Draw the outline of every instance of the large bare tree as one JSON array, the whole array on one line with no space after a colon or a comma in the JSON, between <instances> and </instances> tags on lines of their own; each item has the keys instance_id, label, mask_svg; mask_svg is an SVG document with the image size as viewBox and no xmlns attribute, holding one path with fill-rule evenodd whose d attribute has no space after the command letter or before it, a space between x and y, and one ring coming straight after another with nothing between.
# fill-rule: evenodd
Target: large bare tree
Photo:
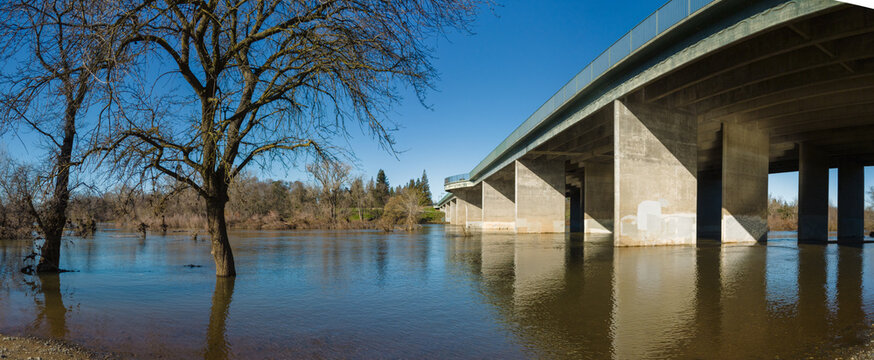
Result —
<instances>
[{"instance_id":1,"label":"large bare tree","mask_svg":"<svg viewBox=\"0 0 874 360\"><path fill-rule=\"evenodd\" d=\"M121 159L137 158L132 164L187 184L204 198L217 276L235 276L236 270L224 219L230 184L250 163L291 160L298 154L312 152L323 158L331 158L331 140L347 136L347 124L356 124L393 152L392 123L385 118L388 110L407 89L422 99L436 74L430 63L431 48L425 44L448 29L464 29L477 12L482 0L203 0L183 1L165 0L149 2L149 8L137 14L127 47L143 47L158 56L148 66L171 76L143 77L121 97L130 102L122 111L129 124L107 146Z\"/></svg>"},{"instance_id":2,"label":"large bare tree","mask_svg":"<svg viewBox=\"0 0 874 360\"><path fill-rule=\"evenodd\" d=\"M113 80L112 71L121 52L111 51L115 31L113 24L120 21L113 14L126 13L112 0L7 0L0 3L0 52L6 65L0 71L0 130L16 132L33 133L47 149L45 172L39 177L38 188L28 200L30 210L44 242L40 248L36 272L58 272L59 266L61 239L66 221L66 212L71 192L71 173L75 167L81 164L88 149L77 148L83 136L81 119L92 104L101 100L95 94ZM98 131L94 120L88 133Z\"/></svg>"}]
</instances>

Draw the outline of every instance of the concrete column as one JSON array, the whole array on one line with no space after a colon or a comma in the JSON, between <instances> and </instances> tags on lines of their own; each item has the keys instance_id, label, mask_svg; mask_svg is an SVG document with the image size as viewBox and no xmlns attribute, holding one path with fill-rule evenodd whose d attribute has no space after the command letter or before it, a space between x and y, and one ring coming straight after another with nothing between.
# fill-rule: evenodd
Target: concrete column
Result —
<instances>
[{"instance_id":1,"label":"concrete column","mask_svg":"<svg viewBox=\"0 0 874 360\"><path fill-rule=\"evenodd\" d=\"M864 167L860 164L850 159L845 159L840 164L838 170L838 243L858 243L864 240Z\"/></svg>"},{"instance_id":2,"label":"concrete column","mask_svg":"<svg viewBox=\"0 0 874 360\"><path fill-rule=\"evenodd\" d=\"M613 230L614 202L613 194L614 192L614 170L612 162L587 162L585 165L583 190L584 192L584 221L585 241L590 241L596 238L602 239L605 234L612 234Z\"/></svg>"},{"instance_id":3,"label":"concrete column","mask_svg":"<svg viewBox=\"0 0 874 360\"><path fill-rule=\"evenodd\" d=\"M721 232L722 214L722 174L721 169L713 171L699 172L698 177L697 216L698 238L703 239L719 240L722 236Z\"/></svg>"},{"instance_id":4,"label":"concrete column","mask_svg":"<svg viewBox=\"0 0 874 360\"><path fill-rule=\"evenodd\" d=\"M614 246L642 246L696 243L697 181L697 119L692 115L657 106L614 101L614 133L615 209L614 222L618 228L614 232Z\"/></svg>"},{"instance_id":5,"label":"concrete column","mask_svg":"<svg viewBox=\"0 0 874 360\"><path fill-rule=\"evenodd\" d=\"M515 188L513 179L502 180L500 179L491 180L487 179L482 182L482 214L483 212L482 225L483 231L515 231Z\"/></svg>"},{"instance_id":6,"label":"concrete column","mask_svg":"<svg viewBox=\"0 0 874 360\"><path fill-rule=\"evenodd\" d=\"M582 209L583 205L582 200L582 191L579 187L573 186L568 189L570 206L569 207L569 228L570 232L583 232L583 222Z\"/></svg>"},{"instance_id":7,"label":"concrete column","mask_svg":"<svg viewBox=\"0 0 874 360\"><path fill-rule=\"evenodd\" d=\"M456 193L464 202L466 210L466 219L464 223L460 223L460 225L464 225L468 227L479 228L482 226L482 186L479 184L474 187L460 190Z\"/></svg>"},{"instance_id":8,"label":"concrete column","mask_svg":"<svg viewBox=\"0 0 874 360\"><path fill-rule=\"evenodd\" d=\"M456 209L455 200L453 199L454 200L449 200L447 204L447 221L452 225L456 224Z\"/></svg>"},{"instance_id":9,"label":"concrete column","mask_svg":"<svg viewBox=\"0 0 874 360\"><path fill-rule=\"evenodd\" d=\"M798 242L805 242L826 243L828 238L828 167L826 154L812 144L802 143L799 149L799 187L798 210Z\"/></svg>"},{"instance_id":10,"label":"concrete column","mask_svg":"<svg viewBox=\"0 0 874 360\"><path fill-rule=\"evenodd\" d=\"M751 243L767 240L769 143L769 137L767 132L760 130L753 124L724 123L723 128L722 161L722 188L721 239L722 243Z\"/></svg>"},{"instance_id":11,"label":"concrete column","mask_svg":"<svg viewBox=\"0 0 874 360\"><path fill-rule=\"evenodd\" d=\"M516 160L515 165L515 186L516 208L515 225L517 233L556 233L565 231L565 180L564 161L558 160Z\"/></svg>"},{"instance_id":12,"label":"concrete column","mask_svg":"<svg viewBox=\"0 0 874 360\"><path fill-rule=\"evenodd\" d=\"M466 200L460 195L463 191L454 190L454 194L456 195L456 225L466 226L467 220L468 204Z\"/></svg>"}]
</instances>

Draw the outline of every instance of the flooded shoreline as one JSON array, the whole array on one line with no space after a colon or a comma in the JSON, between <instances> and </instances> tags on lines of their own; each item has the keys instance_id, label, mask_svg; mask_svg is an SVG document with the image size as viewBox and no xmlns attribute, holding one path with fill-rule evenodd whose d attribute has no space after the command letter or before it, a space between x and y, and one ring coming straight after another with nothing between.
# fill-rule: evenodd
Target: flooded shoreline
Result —
<instances>
[{"instance_id":1,"label":"flooded shoreline","mask_svg":"<svg viewBox=\"0 0 874 360\"><path fill-rule=\"evenodd\" d=\"M231 233L232 243L238 255L240 274L232 281L216 281L211 268L207 242L183 236L116 237L120 232L100 232L92 239L73 239L65 244L65 267L80 271L35 279L13 271L25 245L0 241L0 308L0 334L61 339L100 353L115 353L138 358L358 357L555 358L780 358L857 356L868 351L874 307L874 247L868 244L857 247L800 245L779 233L767 245L723 246L711 241L696 246L618 249L603 243L584 243L574 235L543 235L457 234L452 227L426 226L421 232L388 234L376 231L248 231Z\"/></svg>"}]
</instances>

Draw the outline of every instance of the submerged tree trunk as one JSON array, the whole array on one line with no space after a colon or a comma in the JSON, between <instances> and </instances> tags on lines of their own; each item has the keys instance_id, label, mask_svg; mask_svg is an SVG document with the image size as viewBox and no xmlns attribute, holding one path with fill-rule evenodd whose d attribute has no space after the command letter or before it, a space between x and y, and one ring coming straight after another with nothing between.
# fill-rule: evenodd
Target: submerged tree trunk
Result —
<instances>
[{"instance_id":1,"label":"submerged tree trunk","mask_svg":"<svg viewBox=\"0 0 874 360\"><path fill-rule=\"evenodd\" d=\"M63 228L63 224L58 232L54 229L51 231L45 231L44 233L45 241L40 250L40 259L35 271L38 273L55 273L59 272L60 251Z\"/></svg>"},{"instance_id":2,"label":"submerged tree trunk","mask_svg":"<svg viewBox=\"0 0 874 360\"><path fill-rule=\"evenodd\" d=\"M45 241L40 252L40 259L36 269L36 273L54 273L60 271L60 254L61 242L66 221L66 211L70 197L69 181L72 158L73 145L76 133L75 128L76 115L84 97L87 88L85 85L81 85L75 98L70 101L65 113L64 122L64 138L58 150L56 165L55 181L52 196L48 202L40 225Z\"/></svg>"},{"instance_id":3,"label":"submerged tree trunk","mask_svg":"<svg viewBox=\"0 0 874 360\"><path fill-rule=\"evenodd\" d=\"M213 256L216 267L216 275L220 277L236 276L233 254L229 242L225 217L225 207L228 199L226 190L224 196L220 195L207 198L206 200L208 227L211 240L211 252Z\"/></svg>"}]
</instances>

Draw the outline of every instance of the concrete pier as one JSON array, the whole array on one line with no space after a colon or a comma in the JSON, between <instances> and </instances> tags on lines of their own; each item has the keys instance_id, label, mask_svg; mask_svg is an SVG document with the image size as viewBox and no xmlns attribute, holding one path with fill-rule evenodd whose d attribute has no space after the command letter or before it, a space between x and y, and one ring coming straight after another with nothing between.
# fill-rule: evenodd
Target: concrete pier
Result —
<instances>
[{"instance_id":1,"label":"concrete pier","mask_svg":"<svg viewBox=\"0 0 874 360\"><path fill-rule=\"evenodd\" d=\"M522 159L515 161L515 184L516 210L515 225L517 233L556 233L565 231L565 170L563 161L551 160L530 161Z\"/></svg>"},{"instance_id":2,"label":"concrete pier","mask_svg":"<svg viewBox=\"0 0 874 360\"><path fill-rule=\"evenodd\" d=\"M614 137L615 145L614 156L616 177L614 222L618 222L618 229L614 233L614 246L642 246L696 243L697 175L697 119L690 114L675 111L658 106L614 101Z\"/></svg>"},{"instance_id":3,"label":"concrete pier","mask_svg":"<svg viewBox=\"0 0 874 360\"><path fill-rule=\"evenodd\" d=\"M448 202L447 203L446 208L447 206L446 216L447 222L451 225L457 224L456 223L456 205L455 207L456 200L453 199Z\"/></svg>"},{"instance_id":4,"label":"concrete pier","mask_svg":"<svg viewBox=\"0 0 874 360\"><path fill-rule=\"evenodd\" d=\"M461 191L459 195L464 198L467 207L466 218L466 226L472 228L482 228L482 185L480 184L469 189Z\"/></svg>"},{"instance_id":5,"label":"concrete pier","mask_svg":"<svg viewBox=\"0 0 874 360\"><path fill-rule=\"evenodd\" d=\"M467 222L468 207L468 203L464 197L456 195L457 196L456 203L456 221L455 225L466 226Z\"/></svg>"},{"instance_id":6,"label":"concrete pier","mask_svg":"<svg viewBox=\"0 0 874 360\"><path fill-rule=\"evenodd\" d=\"M799 147L799 187L798 210L798 242L804 242L823 243L827 242L828 236L828 172L827 157L823 151L816 146L808 143L801 143Z\"/></svg>"},{"instance_id":7,"label":"concrete pier","mask_svg":"<svg viewBox=\"0 0 874 360\"><path fill-rule=\"evenodd\" d=\"M491 180L487 179L482 182L482 227L483 231L515 231L515 188L513 179L497 179Z\"/></svg>"},{"instance_id":8,"label":"concrete pier","mask_svg":"<svg viewBox=\"0 0 874 360\"><path fill-rule=\"evenodd\" d=\"M850 159L843 159L839 165L838 174L838 243L858 243L863 241L864 237L864 167L857 162Z\"/></svg>"},{"instance_id":9,"label":"concrete pier","mask_svg":"<svg viewBox=\"0 0 874 360\"><path fill-rule=\"evenodd\" d=\"M715 170L699 172L698 177L698 195L697 214L698 238L717 240L722 239L722 170Z\"/></svg>"},{"instance_id":10,"label":"concrete pier","mask_svg":"<svg viewBox=\"0 0 874 360\"><path fill-rule=\"evenodd\" d=\"M575 186L568 187L569 209L569 232L583 232L583 217L582 210L583 204L582 189Z\"/></svg>"},{"instance_id":11,"label":"concrete pier","mask_svg":"<svg viewBox=\"0 0 874 360\"><path fill-rule=\"evenodd\" d=\"M613 230L614 202L613 196L614 186L614 171L612 162L588 162L585 164L584 183L584 221L585 241L590 241L594 239L602 239L605 234L612 234Z\"/></svg>"},{"instance_id":12,"label":"concrete pier","mask_svg":"<svg viewBox=\"0 0 874 360\"><path fill-rule=\"evenodd\" d=\"M766 240L768 229L768 181L769 147L768 134L754 125L723 123L722 176L721 242L726 243L752 243Z\"/></svg>"}]
</instances>

